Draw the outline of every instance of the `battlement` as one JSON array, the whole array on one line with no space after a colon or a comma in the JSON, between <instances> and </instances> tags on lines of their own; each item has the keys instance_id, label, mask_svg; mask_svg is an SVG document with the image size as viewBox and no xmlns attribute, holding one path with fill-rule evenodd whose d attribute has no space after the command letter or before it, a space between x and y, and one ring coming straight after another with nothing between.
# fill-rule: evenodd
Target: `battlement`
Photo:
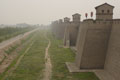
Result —
<instances>
[{"instance_id":1,"label":"battlement","mask_svg":"<svg viewBox=\"0 0 120 80\"><path fill-rule=\"evenodd\" d=\"M115 19L109 20L111 19L107 20L98 19L96 20L90 19L86 19L82 22L85 24L95 24L93 25L98 24L96 25L101 24L105 24L103 25L107 24L105 25L110 24L120 24L120 19Z\"/></svg>"},{"instance_id":2,"label":"battlement","mask_svg":"<svg viewBox=\"0 0 120 80\"><path fill-rule=\"evenodd\" d=\"M120 19L114 19L113 22L113 24L120 24Z\"/></svg>"}]
</instances>

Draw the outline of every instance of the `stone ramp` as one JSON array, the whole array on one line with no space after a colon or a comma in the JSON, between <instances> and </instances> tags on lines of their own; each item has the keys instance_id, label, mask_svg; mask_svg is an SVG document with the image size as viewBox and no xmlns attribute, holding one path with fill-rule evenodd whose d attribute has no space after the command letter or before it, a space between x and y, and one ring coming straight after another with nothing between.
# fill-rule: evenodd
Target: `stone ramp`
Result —
<instances>
[{"instance_id":1,"label":"stone ramp","mask_svg":"<svg viewBox=\"0 0 120 80\"><path fill-rule=\"evenodd\" d=\"M114 76L105 70L98 69L94 70L96 69L92 70L80 69L77 67L76 67L75 63L67 62L66 61L66 65L70 73L71 71L72 73L76 72L74 73L79 72L94 72L100 80L117 80L119 79L115 79Z\"/></svg>"},{"instance_id":2,"label":"stone ramp","mask_svg":"<svg viewBox=\"0 0 120 80\"><path fill-rule=\"evenodd\" d=\"M100 80L118 80L114 78L114 76L105 70L101 70L99 71L94 71L97 76L98 76Z\"/></svg>"},{"instance_id":3,"label":"stone ramp","mask_svg":"<svg viewBox=\"0 0 120 80\"><path fill-rule=\"evenodd\" d=\"M89 69L79 69L73 61L73 63L69 62L66 62L66 65L70 73L71 71L72 73L76 72L74 73L79 72L89 72L102 71L99 69L93 69L95 70Z\"/></svg>"},{"instance_id":4,"label":"stone ramp","mask_svg":"<svg viewBox=\"0 0 120 80\"><path fill-rule=\"evenodd\" d=\"M75 63L67 62L66 61L66 65L70 73L71 72L80 72L80 70L76 67Z\"/></svg>"}]
</instances>

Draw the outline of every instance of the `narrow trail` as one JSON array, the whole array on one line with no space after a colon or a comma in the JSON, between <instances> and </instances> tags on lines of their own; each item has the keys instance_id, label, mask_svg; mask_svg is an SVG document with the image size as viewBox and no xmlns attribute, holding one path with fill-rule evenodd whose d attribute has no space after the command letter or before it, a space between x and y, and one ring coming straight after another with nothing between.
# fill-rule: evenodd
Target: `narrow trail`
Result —
<instances>
[{"instance_id":1,"label":"narrow trail","mask_svg":"<svg viewBox=\"0 0 120 80\"><path fill-rule=\"evenodd\" d=\"M45 36L48 41L49 42L47 47L45 51L45 67L43 80L50 80L52 73L52 66L50 56L48 51L51 45L51 41L49 40L47 36Z\"/></svg>"},{"instance_id":2,"label":"narrow trail","mask_svg":"<svg viewBox=\"0 0 120 80\"><path fill-rule=\"evenodd\" d=\"M7 71L7 75L4 76L2 80L4 80L9 76L11 76L13 72L18 66L22 59L25 55L30 49L32 46L34 42L34 40L30 45L20 57L17 61L15 65L14 64L14 68L13 66L10 70ZM8 73L9 73L9 74L8 75Z\"/></svg>"}]
</instances>

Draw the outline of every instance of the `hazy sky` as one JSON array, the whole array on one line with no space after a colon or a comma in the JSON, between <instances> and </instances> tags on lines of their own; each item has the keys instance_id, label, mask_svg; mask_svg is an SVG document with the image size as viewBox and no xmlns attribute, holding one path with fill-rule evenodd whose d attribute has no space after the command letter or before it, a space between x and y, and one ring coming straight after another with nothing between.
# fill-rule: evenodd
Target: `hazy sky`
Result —
<instances>
[{"instance_id":1,"label":"hazy sky","mask_svg":"<svg viewBox=\"0 0 120 80\"><path fill-rule=\"evenodd\" d=\"M85 19L84 15L85 13L89 13L89 16L91 11L94 11L94 18L95 16L95 11L94 7L95 7L106 2L110 4L115 6L114 13L114 18L120 18L120 0L0 0L0 24L9 24L24 23L24 22L32 24L48 24L52 21L59 19L63 19L64 17L68 17L72 18L72 14L77 13L79 13L83 16L80 18Z\"/></svg>"}]
</instances>

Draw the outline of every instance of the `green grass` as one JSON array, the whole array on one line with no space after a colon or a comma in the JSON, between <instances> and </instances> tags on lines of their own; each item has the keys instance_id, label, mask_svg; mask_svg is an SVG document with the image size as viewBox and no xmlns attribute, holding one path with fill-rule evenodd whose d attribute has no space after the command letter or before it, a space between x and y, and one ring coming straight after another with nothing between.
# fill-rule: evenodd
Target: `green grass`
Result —
<instances>
[{"instance_id":1,"label":"green grass","mask_svg":"<svg viewBox=\"0 0 120 80\"><path fill-rule=\"evenodd\" d=\"M45 54L45 49L47 46L48 42L45 38L44 36L44 32L43 31L39 31L39 33L38 31L35 38L34 36L34 43L30 49L26 54L21 61L19 65L15 71L14 70L12 75L7 77L6 80L35 80L39 79L38 80L42 78L43 76L43 70L45 65L43 64L45 64L45 60L44 59L45 55L44 52ZM24 49L23 53L25 51Z\"/></svg>"},{"instance_id":2,"label":"green grass","mask_svg":"<svg viewBox=\"0 0 120 80\"><path fill-rule=\"evenodd\" d=\"M63 45L61 40L58 40L55 38L49 33L48 32L49 36L49 37L51 41L51 46L49 50L49 52L50 54L53 67L52 70L53 70L52 75L52 76L51 80L99 80L94 73L90 72L73 73L70 73L67 68L65 64L65 62L73 62L75 59L75 55L71 49L66 49L58 46Z\"/></svg>"}]
</instances>

